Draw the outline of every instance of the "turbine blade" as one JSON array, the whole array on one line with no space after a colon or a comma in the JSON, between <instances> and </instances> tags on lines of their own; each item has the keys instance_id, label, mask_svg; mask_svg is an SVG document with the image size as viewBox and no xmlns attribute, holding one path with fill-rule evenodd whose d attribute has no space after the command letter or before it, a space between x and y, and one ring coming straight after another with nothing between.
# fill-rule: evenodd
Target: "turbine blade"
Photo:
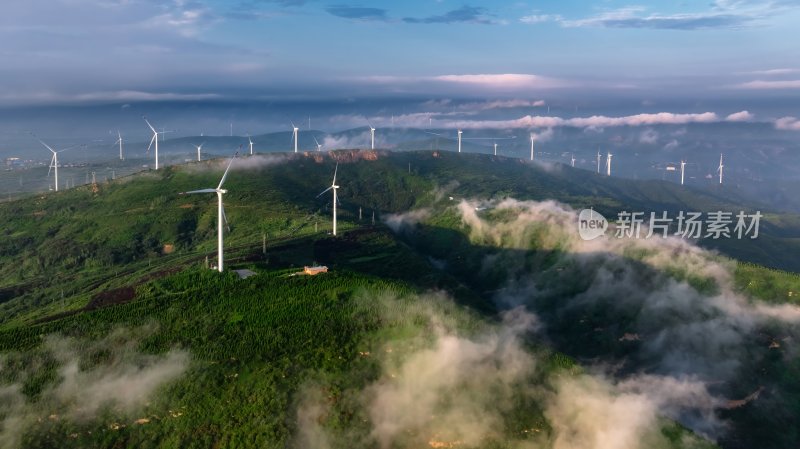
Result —
<instances>
[{"instance_id":1,"label":"turbine blade","mask_svg":"<svg viewBox=\"0 0 800 449\"><path fill-rule=\"evenodd\" d=\"M319 194L318 194L316 198L318 198L329 191L333 189L333 186L331 186L326 189Z\"/></svg>"},{"instance_id":2,"label":"turbine blade","mask_svg":"<svg viewBox=\"0 0 800 449\"><path fill-rule=\"evenodd\" d=\"M222 217L229 233L230 233L230 228L226 213L225 214L224 204L223 202L221 209L222 211Z\"/></svg>"},{"instance_id":3,"label":"turbine blade","mask_svg":"<svg viewBox=\"0 0 800 449\"><path fill-rule=\"evenodd\" d=\"M336 178L338 170L338 161L335 168L335 170L332 185L335 185L336 183Z\"/></svg>"},{"instance_id":4,"label":"turbine blade","mask_svg":"<svg viewBox=\"0 0 800 449\"><path fill-rule=\"evenodd\" d=\"M49 176L52 170L55 165L55 161L56 155L54 151L53 157L51 159L50 166L48 172L48 176Z\"/></svg>"},{"instance_id":5,"label":"turbine blade","mask_svg":"<svg viewBox=\"0 0 800 449\"><path fill-rule=\"evenodd\" d=\"M194 194L215 193L217 192L217 189L216 189L210 188L212 189L204 189L178 193L180 194L178 195Z\"/></svg>"},{"instance_id":6,"label":"turbine blade","mask_svg":"<svg viewBox=\"0 0 800 449\"><path fill-rule=\"evenodd\" d=\"M35 137L40 143L52 152L55 153L56 151L54 150L48 145L40 139L33 134L31 132L31 135Z\"/></svg>"},{"instance_id":7,"label":"turbine blade","mask_svg":"<svg viewBox=\"0 0 800 449\"><path fill-rule=\"evenodd\" d=\"M150 123L146 118L144 115L143 118L144 120L148 126L152 131L154 134L158 134L158 132L156 130Z\"/></svg>"},{"instance_id":8,"label":"turbine blade","mask_svg":"<svg viewBox=\"0 0 800 449\"><path fill-rule=\"evenodd\" d=\"M222 187L227 177L229 171L234 160L238 155L238 150L233 156L230 161L225 171L217 188L218 189L222 189ZM240 148L241 150L241 146L240 144Z\"/></svg>"},{"instance_id":9,"label":"turbine blade","mask_svg":"<svg viewBox=\"0 0 800 449\"><path fill-rule=\"evenodd\" d=\"M151 139L150 143L146 151L146 154L149 154L150 149L152 146L154 142L157 137L157 136L155 133L154 135Z\"/></svg>"},{"instance_id":10,"label":"turbine blade","mask_svg":"<svg viewBox=\"0 0 800 449\"><path fill-rule=\"evenodd\" d=\"M315 142L317 146L321 146L320 145L317 139L316 138L315 136L314 138Z\"/></svg>"}]
</instances>

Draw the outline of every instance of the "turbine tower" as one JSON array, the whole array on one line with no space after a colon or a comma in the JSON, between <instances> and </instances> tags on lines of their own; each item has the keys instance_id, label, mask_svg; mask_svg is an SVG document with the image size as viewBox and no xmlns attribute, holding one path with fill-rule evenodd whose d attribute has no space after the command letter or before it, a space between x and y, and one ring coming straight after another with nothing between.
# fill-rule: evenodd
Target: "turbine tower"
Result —
<instances>
[{"instance_id":1,"label":"turbine tower","mask_svg":"<svg viewBox=\"0 0 800 449\"><path fill-rule=\"evenodd\" d=\"M575 167L576 158L574 157L574 153L572 153L571 158L571 166L574 167Z\"/></svg>"},{"instance_id":2,"label":"turbine tower","mask_svg":"<svg viewBox=\"0 0 800 449\"><path fill-rule=\"evenodd\" d=\"M367 123L369 124L371 139L371 149L374 150L375 148L375 133L376 129L370 124L372 123Z\"/></svg>"},{"instance_id":3,"label":"turbine tower","mask_svg":"<svg viewBox=\"0 0 800 449\"><path fill-rule=\"evenodd\" d=\"M159 134L163 135L167 131L157 131L146 118L146 117L142 116L144 120L153 133L153 136L146 152L149 152L151 146L155 143L155 169L158 170L159 168L158 145L158 138Z\"/></svg>"},{"instance_id":4,"label":"turbine tower","mask_svg":"<svg viewBox=\"0 0 800 449\"><path fill-rule=\"evenodd\" d=\"M294 143L294 152L297 153L298 151L298 142L299 138L298 131L299 133L299 128L292 123L293 130L293 134L292 139Z\"/></svg>"},{"instance_id":5,"label":"turbine tower","mask_svg":"<svg viewBox=\"0 0 800 449\"><path fill-rule=\"evenodd\" d=\"M719 166L717 171L719 172L719 184L722 185L723 183L723 167L724 169L723 160L723 156L724 155L720 154L720 159Z\"/></svg>"},{"instance_id":6,"label":"turbine tower","mask_svg":"<svg viewBox=\"0 0 800 449\"><path fill-rule=\"evenodd\" d=\"M613 157L612 153L608 152L607 155L606 167L607 169L607 176L611 177L611 171L612 155Z\"/></svg>"},{"instance_id":7,"label":"turbine tower","mask_svg":"<svg viewBox=\"0 0 800 449\"><path fill-rule=\"evenodd\" d=\"M318 198L329 191L333 189L333 236L337 236L337 206L338 200L337 191L339 187L336 183L336 177L338 170L338 162L337 162L331 186L316 196Z\"/></svg>"},{"instance_id":8,"label":"turbine tower","mask_svg":"<svg viewBox=\"0 0 800 449\"><path fill-rule=\"evenodd\" d=\"M494 155L497 156L497 151L498 145L495 141L494 146Z\"/></svg>"},{"instance_id":9,"label":"turbine tower","mask_svg":"<svg viewBox=\"0 0 800 449\"><path fill-rule=\"evenodd\" d=\"M57 151L52 148L41 140L37 138L38 141L50 151L52 152L52 156L48 172L48 177L51 171L54 171L54 179L55 191L58 192L58 153L65 151L70 148L61 149Z\"/></svg>"},{"instance_id":10,"label":"turbine tower","mask_svg":"<svg viewBox=\"0 0 800 449\"><path fill-rule=\"evenodd\" d=\"M248 134L249 148L249 154L252 156L254 154L253 149L254 143L249 135Z\"/></svg>"},{"instance_id":11,"label":"turbine tower","mask_svg":"<svg viewBox=\"0 0 800 449\"><path fill-rule=\"evenodd\" d=\"M684 176L686 163L685 160L681 160L680 166L681 174L681 185L684 185Z\"/></svg>"},{"instance_id":12,"label":"turbine tower","mask_svg":"<svg viewBox=\"0 0 800 449\"><path fill-rule=\"evenodd\" d=\"M460 153L462 150L462 136L463 132L460 128L457 132L458 138L458 152Z\"/></svg>"},{"instance_id":13,"label":"turbine tower","mask_svg":"<svg viewBox=\"0 0 800 449\"><path fill-rule=\"evenodd\" d=\"M234 160L238 154L237 151L231 159L225 171L217 188L213 188L184 192L180 195L188 194L216 193L218 201L218 253L218 265L217 270L222 273L224 268L223 243L223 237L224 233L223 228L223 223L227 226L228 221L224 211L223 196L227 191L222 188Z\"/></svg>"},{"instance_id":14,"label":"turbine tower","mask_svg":"<svg viewBox=\"0 0 800 449\"><path fill-rule=\"evenodd\" d=\"M596 166L597 164L596 173L599 174L600 174L601 162L601 154L598 149L596 157Z\"/></svg>"},{"instance_id":15,"label":"turbine tower","mask_svg":"<svg viewBox=\"0 0 800 449\"><path fill-rule=\"evenodd\" d=\"M196 147L197 151L197 161L201 161L201 149L205 142L204 142L199 145L198 146L192 145Z\"/></svg>"},{"instance_id":16,"label":"turbine tower","mask_svg":"<svg viewBox=\"0 0 800 449\"><path fill-rule=\"evenodd\" d=\"M533 134L531 134L530 139L531 144L530 159L532 162L534 159L534 138Z\"/></svg>"},{"instance_id":17,"label":"turbine tower","mask_svg":"<svg viewBox=\"0 0 800 449\"><path fill-rule=\"evenodd\" d=\"M115 143L116 146L118 143L119 149L119 158L120 160L124 160L123 151L123 140L120 132L118 129L118 139Z\"/></svg>"}]
</instances>

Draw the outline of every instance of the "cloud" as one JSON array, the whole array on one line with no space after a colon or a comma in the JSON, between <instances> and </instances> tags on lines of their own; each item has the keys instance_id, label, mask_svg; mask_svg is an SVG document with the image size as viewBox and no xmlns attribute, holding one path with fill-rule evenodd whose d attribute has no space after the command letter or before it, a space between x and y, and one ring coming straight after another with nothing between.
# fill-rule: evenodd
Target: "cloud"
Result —
<instances>
[{"instance_id":1,"label":"cloud","mask_svg":"<svg viewBox=\"0 0 800 449\"><path fill-rule=\"evenodd\" d=\"M379 8L357 6L337 5L326 7L326 11L330 14L338 17L362 21L386 21L389 19L387 15L387 10Z\"/></svg>"},{"instance_id":2,"label":"cloud","mask_svg":"<svg viewBox=\"0 0 800 449\"><path fill-rule=\"evenodd\" d=\"M155 328L147 326L135 329L117 328L100 340L82 341L61 336L50 335L44 341L41 352L37 356L43 359L17 365L29 367L15 373L16 383L0 385L0 447L18 447L23 433L41 417L56 413L63 419L83 422L97 418L100 412L108 410L115 416L125 418L142 409L160 387L180 377L187 369L190 362L188 353L180 350L173 350L161 355L144 354L138 351L140 341L155 332ZM22 393L21 385L30 377L36 375L36 366L51 359L57 366L56 381L45 386L38 398L33 402ZM110 354L99 362L92 356L97 354ZM7 368L0 364L0 374L13 374L2 372ZM5 356L12 358L19 356L12 353Z\"/></svg>"},{"instance_id":3,"label":"cloud","mask_svg":"<svg viewBox=\"0 0 800 449\"><path fill-rule=\"evenodd\" d=\"M528 24L536 24L548 22L559 22L563 20L563 17L559 15L543 14L531 14L533 15L524 16L520 18L520 22Z\"/></svg>"},{"instance_id":4,"label":"cloud","mask_svg":"<svg viewBox=\"0 0 800 449\"><path fill-rule=\"evenodd\" d=\"M448 12L442 15L436 15L423 18L417 18L407 17L402 20L407 23L426 24L443 24L462 23L485 24L493 24L498 23L490 17L486 8L470 6L465 5L457 9Z\"/></svg>"},{"instance_id":5,"label":"cloud","mask_svg":"<svg viewBox=\"0 0 800 449\"><path fill-rule=\"evenodd\" d=\"M425 208L423 208L401 213L384 215L383 219L384 223L395 232L398 233L407 228L411 228L412 229L419 223L430 217L431 211Z\"/></svg>"},{"instance_id":6,"label":"cloud","mask_svg":"<svg viewBox=\"0 0 800 449\"><path fill-rule=\"evenodd\" d=\"M73 94L61 94L53 92L43 92L23 94L5 94L0 96L4 101L21 102L32 104L39 103L51 104L58 103L69 103L80 102L85 103L108 102L144 102L167 101L191 101L220 99L220 95L212 93L185 93L163 92L151 92L131 90L92 92Z\"/></svg>"},{"instance_id":7,"label":"cloud","mask_svg":"<svg viewBox=\"0 0 800 449\"><path fill-rule=\"evenodd\" d=\"M728 115L725 119L725 121L734 122L745 122L754 120L755 116L748 111L744 110L739 112Z\"/></svg>"},{"instance_id":8,"label":"cloud","mask_svg":"<svg viewBox=\"0 0 800 449\"><path fill-rule=\"evenodd\" d=\"M743 83L734 86L732 87L740 89L759 90L784 89L800 89L800 80L756 80Z\"/></svg>"},{"instance_id":9,"label":"cloud","mask_svg":"<svg viewBox=\"0 0 800 449\"><path fill-rule=\"evenodd\" d=\"M747 72L747 74L755 75L770 76L778 76L785 75L796 74L800 73L800 69L788 68L781 68L779 69L772 69L755 71Z\"/></svg>"},{"instance_id":10,"label":"cloud","mask_svg":"<svg viewBox=\"0 0 800 449\"><path fill-rule=\"evenodd\" d=\"M659 138L659 133L652 129L648 128L640 133L639 138L639 143L652 144L656 144Z\"/></svg>"},{"instance_id":11,"label":"cloud","mask_svg":"<svg viewBox=\"0 0 800 449\"><path fill-rule=\"evenodd\" d=\"M775 125L776 129L783 130L800 131L800 119L791 116L787 116L776 120Z\"/></svg>"},{"instance_id":12,"label":"cloud","mask_svg":"<svg viewBox=\"0 0 800 449\"><path fill-rule=\"evenodd\" d=\"M528 74L463 74L461 75L444 75L433 77L432 80L464 85L469 85L487 88L496 89L500 88L507 89L534 88L550 88L567 87L569 84L563 81L552 78Z\"/></svg>"},{"instance_id":13,"label":"cloud","mask_svg":"<svg viewBox=\"0 0 800 449\"><path fill-rule=\"evenodd\" d=\"M501 313L499 325L483 325L471 321L470 332L462 332L464 312L452 309L452 300L437 293L409 298L362 298L388 327L402 326L402 337L382 342L361 355L374 359L380 369L377 379L341 392L333 401L328 383L309 383L301 389L296 422L295 447L365 447L392 448L499 446L520 449L539 447L600 449L612 447L619 449L641 449L667 446L666 438L661 431L663 410L707 409L715 403L701 382L653 376L635 376L620 385L601 376L572 373L565 369L554 372L539 355L526 349L526 339L541 327L538 318L520 307ZM360 417L365 429L347 429L343 434L332 430L335 403L347 403L347 412ZM698 443L696 436L686 435L687 443ZM546 422L536 416L543 412Z\"/></svg>"}]
</instances>

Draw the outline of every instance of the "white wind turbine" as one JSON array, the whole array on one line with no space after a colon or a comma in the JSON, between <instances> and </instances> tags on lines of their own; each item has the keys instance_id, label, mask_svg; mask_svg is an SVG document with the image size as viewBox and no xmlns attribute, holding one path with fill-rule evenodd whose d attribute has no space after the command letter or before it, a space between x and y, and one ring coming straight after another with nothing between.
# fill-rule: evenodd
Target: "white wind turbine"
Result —
<instances>
[{"instance_id":1,"label":"white wind turbine","mask_svg":"<svg viewBox=\"0 0 800 449\"><path fill-rule=\"evenodd\" d=\"M249 154L252 156L254 153L253 149L254 145L254 143L249 135L248 134L249 148Z\"/></svg>"},{"instance_id":2,"label":"white wind turbine","mask_svg":"<svg viewBox=\"0 0 800 449\"><path fill-rule=\"evenodd\" d=\"M596 163L597 167L596 170L597 174L600 174L601 162L601 154L598 149L596 157Z\"/></svg>"},{"instance_id":3,"label":"white wind turbine","mask_svg":"<svg viewBox=\"0 0 800 449\"><path fill-rule=\"evenodd\" d=\"M297 126L296 127L292 121L293 133L292 139L294 143L294 152L297 153L298 151L298 146L299 134L298 136L299 129Z\"/></svg>"},{"instance_id":4,"label":"white wind turbine","mask_svg":"<svg viewBox=\"0 0 800 449\"><path fill-rule=\"evenodd\" d=\"M370 129L371 141L371 149L374 150L375 148L375 133L376 129L368 122L368 123Z\"/></svg>"},{"instance_id":5,"label":"white wind turbine","mask_svg":"<svg viewBox=\"0 0 800 449\"><path fill-rule=\"evenodd\" d=\"M680 166L681 174L681 185L684 185L684 176L686 163L685 160L681 160Z\"/></svg>"},{"instance_id":6,"label":"white wind turbine","mask_svg":"<svg viewBox=\"0 0 800 449\"><path fill-rule=\"evenodd\" d=\"M123 151L123 140L121 134L121 133L118 129L118 140L114 143L119 146L119 158L120 160L124 160Z\"/></svg>"},{"instance_id":7,"label":"white wind turbine","mask_svg":"<svg viewBox=\"0 0 800 449\"><path fill-rule=\"evenodd\" d=\"M48 172L48 177L51 171L54 171L54 179L55 191L58 192L58 153L65 151L73 147L71 147L56 151L40 139L37 138L42 145L52 152L52 156Z\"/></svg>"},{"instance_id":8,"label":"white wind turbine","mask_svg":"<svg viewBox=\"0 0 800 449\"><path fill-rule=\"evenodd\" d=\"M320 144L318 140L314 136L314 140L317 146L317 151L320 152L323 146L324 145Z\"/></svg>"},{"instance_id":9,"label":"white wind turbine","mask_svg":"<svg viewBox=\"0 0 800 449\"><path fill-rule=\"evenodd\" d=\"M157 131L150 123L144 115L143 117L144 120L153 133L153 136L148 147L147 151L148 153L151 147L155 142L155 169L158 170L159 168L158 145L158 138L159 134L163 135L168 131Z\"/></svg>"},{"instance_id":10,"label":"white wind turbine","mask_svg":"<svg viewBox=\"0 0 800 449\"><path fill-rule=\"evenodd\" d=\"M223 194L228 192L222 188L232 164L238 153L237 151L231 159L225 171L217 188L213 188L184 192L180 195L188 194L217 193L218 205L218 265L217 270L222 273L224 268L223 245L223 223L227 226L228 221L224 211L223 198Z\"/></svg>"},{"instance_id":11,"label":"white wind turbine","mask_svg":"<svg viewBox=\"0 0 800 449\"><path fill-rule=\"evenodd\" d=\"M572 153L571 158L571 166L574 167L575 167L576 158L574 157L574 153Z\"/></svg>"},{"instance_id":12,"label":"white wind turbine","mask_svg":"<svg viewBox=\"0 0 800 449\"><path fill-rule=\"evenodd\" d=\"M498 145L495 141L494 146L494 155L497 156L497 151Z\"/></svg>"},{"instance_id":13,"label":"white wind turbine","mask_svg":"<svg viewBox=\"0 0 800 449\"><path fill-rule=\"evenodd\" d=\"M201 161L201 152L202 146L206 143L204 142L203 142L199 145L193 145L197 150L197 161Z\"/></svg>"},{"instance_id":14,"label":"white wind turbine","mask_svg":"<svg viewBox=\"0 0 800 449\"><path fill-rule=\"evenodd\" d=\"M607 155L606 167L607 171L607 176L611 176L612 156L613 156L611 152L608 152Z\"/></svg>"},{"instance_id":15,"label":"white wind turbine","mask_svg":"<svg viewBox=\"0 0 800 449\"><path fill-rule=\"evenodd\" d=\"M530 156L530 160L533 161L534 159L534 136L532 133L530 136L531 147Z\"/></svg>"},{"instance_id":16,"label":"white wind turbine","mask_svg":"<svg viewBox=\"0 0 800 449\"><path fill-rule=\"evenodd\" d=\"M338 200L337 191L339 187L336 183L336 177L338 170L338 162L337 162L331 186L316 196L318 198L329 191L333 189L333 235L336 236L337 234L337 206Z\"/></svg>"},{"instance_id":17,"label":"white wind turbine","mask_svg":"<svg viewBox=\"0 0 800 449\"><path fill-rule=\"evenodd\" d=\"M719 183L720 185L723 184L723 167L724 169L723 160L723 156L724 155L720 154L720 159L719 166L717 170L719 173Z\"/></svg>"},{"instance_id":18,"label":"white wind turbine","mask_svg":"<svg viewBox=\"0 0 800 449\"><path fill-rule=\"evenodd\" d=\"M458 140L458 152L460 153L462 150L462 139L463 131L460 129L459 128L457 132Z\"/></svg>"}]
</instances>

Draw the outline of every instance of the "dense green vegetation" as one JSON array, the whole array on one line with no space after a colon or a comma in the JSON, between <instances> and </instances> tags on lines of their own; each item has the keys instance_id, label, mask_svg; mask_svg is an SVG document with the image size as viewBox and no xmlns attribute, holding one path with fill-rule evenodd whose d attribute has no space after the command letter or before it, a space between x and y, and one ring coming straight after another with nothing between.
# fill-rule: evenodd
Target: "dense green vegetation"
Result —
<instances>
[{"instance_id":1,"label":"dense green vegetation","mask_svg":"<svg viewBox=\"0 0 800 449\"><path fill-rule=\"evenodd\" d=\"M296 444L298 402L312 384L332 405L320 424L335 438L369 435L369 427L353 396L382 375L380 351L389 341L400 354L430 344L436 334L430 316L446 317L447 328L463 336L490 330L498 321L492 294L503 287L518 259L526 269L547 274L538 280L557 286L560 297L580 295L588 285L555 249L542 250L534 238L523 248L491 247L471 241L450 205L463 198L557 199L576 208L591 207L612 217L616 210L741 210L728 199L664 183L605 179L564 167L544 168L509 159L465 154L338 152L340 185L339 238L330 237L330 197L314 198L329 184L335 160L314 155L268 161L244 158L251 166L236 168L226 184L225 206L231 227L225 238L228 269L252 269L257 275L241 281L232 271L221 275L201 267L216 255L216 211L214 195L179 196L179 192L217 185L221 161L166 168L102 184L98 193L84 187L0 205L0 218L6 224L0 246L0 385L19 382L28 405L22 438L25 447L277 447ZM77 341L80 368L89 371L114 359L113 334L120 329L145 329L128 338L140 353L158 358L182 350L191 354L184 375L160 388L152 400L135 411L107 406L90 419L71 418L69 403L49 401L48 394L63 375L58 357L47 350L52 335ZM596 309L567 316L554 341L559 352L529 340L525 348L543 362L527 381L553 389L553 378L582 374L574 359L604 357L613 360L631 355L617 340L621 332L632 331L633 316L619 316L618 311ZM736 287L755 298L776 303L797 301L788 292L800 292L799 276L740 263L735 273ZM720 247L724 253L750 255L749 260L794 269L797 259L771 252L775 245L791 248L796 217L774 216L762 242ZM512 447L530 427L552 433L540 402L522 402L501 412L509 427L484 447ZM431 218L398 238L379 222L386 214L424 207L432 211ZM769 370L769 383L797 386L790 379L798 361L776 357L759 359L746 374ZM698 444L681 426L665 421L662 434L677 447ZM715 289L693 273L671 272L664 278L686 280L699 291ZM329 266L331 273L313 277L291 275L314 262ZM446 291L454 303L424 296L426 291ZM502 262L488 269L482 263L489 254L500 254ZM636 269L647 279L663 275L643 264ZM743 393L758 381L754 379L741 387ZM606 333L594 330L613 322ZM91 344L112 338L106 347Z\"/></svg>"}]
</instances>

